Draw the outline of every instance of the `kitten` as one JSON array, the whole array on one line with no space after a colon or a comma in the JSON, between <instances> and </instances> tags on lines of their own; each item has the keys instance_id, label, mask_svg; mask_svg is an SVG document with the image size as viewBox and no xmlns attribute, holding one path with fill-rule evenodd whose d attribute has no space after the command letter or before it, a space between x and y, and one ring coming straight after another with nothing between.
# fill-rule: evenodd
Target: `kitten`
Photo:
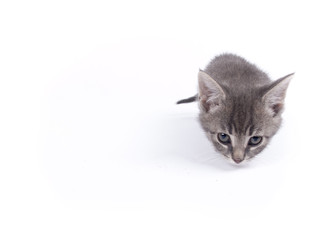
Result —
<instances>
[{"instance_id":1,"label":"kitten","mask_svg":"<svg viewBox=\"0 0 320 240\"><path fill-rule=\"evenodd\" d=\"M192 97L178 101L177 104L198 101L200 110L199 117L200 123L208 138L212 143L217 151L229 158L232 158L235 163L240 163L255 156L263 150L278 130L281 123L281 117L284 107L284 100L289 83L294 74L290 74L273 82L269 79L268 75L252 64L240 57L232 54L223 54L214 58L207 66L204 71L200 70L198 76L198 94Z\"/></svg>"}]
</instances>

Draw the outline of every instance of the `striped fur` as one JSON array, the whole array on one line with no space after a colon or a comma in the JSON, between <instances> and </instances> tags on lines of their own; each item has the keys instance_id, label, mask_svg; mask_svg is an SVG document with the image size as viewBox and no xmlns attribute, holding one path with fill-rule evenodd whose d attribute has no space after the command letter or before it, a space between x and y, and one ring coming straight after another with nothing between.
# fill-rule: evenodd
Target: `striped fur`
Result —
<instances>
[{"instance_id":1,"label":"striped fur","mask_svg":"<svg viewBox=\"0 0 320 240\"><path fill-rule=\"evenodd\" d=\"M181 102L189 102L197 100L200 108L199 121L206 134L218 152L238 163L255 156L263 150L278 130L281 124L281 114L283 110L284 102L286 91L293 74L288 75L274 82L271 81L267 74L241 57L231 54L223 54L213 59L203 71L200 70L198 78L199 84L199 90L197 95ZM223 144L218 139L218 133L223 133L228 134L231 138L230 144ZM260 144L256 146L249 145L250 138L254 136L261 136L262 140Z\"/></svg>"}]
</instances>

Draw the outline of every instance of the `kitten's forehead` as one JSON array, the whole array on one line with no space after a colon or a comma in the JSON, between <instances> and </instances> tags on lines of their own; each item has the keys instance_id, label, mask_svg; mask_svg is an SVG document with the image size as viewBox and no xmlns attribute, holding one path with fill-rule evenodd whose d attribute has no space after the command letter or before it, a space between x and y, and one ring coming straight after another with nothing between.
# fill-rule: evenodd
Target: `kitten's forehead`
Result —
<instances>
[{"instance_id":1,"label":"kitten's forehead","mask_svg":"<svg viewBox=\"0 0 320 240\"><path fill-rule=\"evenodd\" d=\"M226 130L231 134L242 135L252 135L256 132L261 130L261 126L259 126L257 119L259 118L258 114L255 109L254 100L249 98L250 99L241 98L243 99L234 99L227 105L225 119L221 119L225 126Z\"/></svg>"},{"instance_id":2,"label":"kitten's forehead","mask_svg":"<svg viewBox=\"0 0 320 240\"><path fill-rule=\"evenodd\" d=\"M229 134L229 135L233 135L238 137L247 136L256 136L263 135L263 131L262 128L256 126L255 124L249 125L245 127L240 128L240 132L239 130L239 126L237 129L235 124L230 124L227 126L226 124L222 129L222 131Z\"/></svg>"}]
</instances>

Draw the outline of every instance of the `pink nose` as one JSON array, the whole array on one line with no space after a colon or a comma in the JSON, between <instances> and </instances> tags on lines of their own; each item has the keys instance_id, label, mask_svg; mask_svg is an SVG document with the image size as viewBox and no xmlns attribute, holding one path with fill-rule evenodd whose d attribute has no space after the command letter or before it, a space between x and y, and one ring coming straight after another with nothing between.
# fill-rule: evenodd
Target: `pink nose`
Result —
<instances>
[{"instance_id":1,"label":"pink nose","mask_svg":"<svg viewBox=\"0 0 320 240\"><path fill-rule=\"evenodd\" d=\"M242 162L244 159L240 158L233 158L233 161L238 164Z\"/></svg>"}]
</instances>

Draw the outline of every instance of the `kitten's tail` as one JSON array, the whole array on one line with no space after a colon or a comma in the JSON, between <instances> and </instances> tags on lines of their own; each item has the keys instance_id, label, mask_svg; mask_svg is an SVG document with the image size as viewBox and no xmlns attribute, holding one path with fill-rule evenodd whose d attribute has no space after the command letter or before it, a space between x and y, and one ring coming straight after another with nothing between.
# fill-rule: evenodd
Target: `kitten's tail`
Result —
<instances>
[{"instance_id":1,"label":"kitten's tail","mask_svg":"<svg viewBox=\"0 0 320 240\"><path fill-rule=\"evenodd\" d=\"M197 93L196 95L186 99L179 100L177 103L177 104L188 103L192 102L197 101L198 95Z\"/></svg>"}]
</instances>

